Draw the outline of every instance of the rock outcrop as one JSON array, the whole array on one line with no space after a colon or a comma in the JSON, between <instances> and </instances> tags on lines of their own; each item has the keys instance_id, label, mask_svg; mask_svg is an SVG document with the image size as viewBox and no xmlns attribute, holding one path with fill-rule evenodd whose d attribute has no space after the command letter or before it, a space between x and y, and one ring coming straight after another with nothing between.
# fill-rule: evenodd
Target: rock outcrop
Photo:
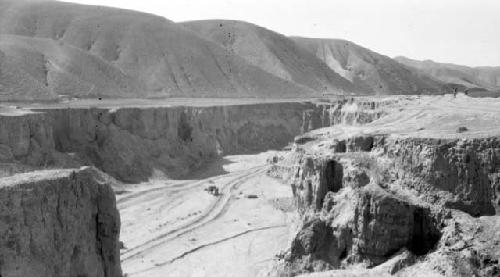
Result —
<instances>
[{"instance_id":1,"label":"rock outcrop","mask_svg":"<svg viewBox=\"0 0 500 277\"><path fill-rule=\"evenodd\" d=\"M82 168L77 170L49 170L20 174L10 177L0 178L0 275L6 277L30 276L35 277L60 276L79 277L83 276L108 277L122 277L120 264L119 247L120 217L117 211L114 192L109 184L99 179L94 169Z\"/></svg>"},{"instance_id":2,"label":"rock outcrop","mask_svg":"<svg viewBox=\"0 0 500 277\"><path fill-rule=\"evenodd\" d=\"M386 261L388 257L404 249L408 249L412 254L419 255L426 254L434 247L440 236L428 209L410 203L374 186L368 186L357 190L347 189L337 194L333 193L328 193L325 198L323 207L319 215L315 215L305 221L304 225L292 242L289 259L293 261L292 266L292 273L298 273L296 271L340 268L349 264L362 262L370 266L376 265Z\"/></svg>"},{"instance_id":3,"label":"rock outcrop","mask_svg":"<svg viewBox=\"0 0 500 277\"><path fill-rule=\"evenodd\" d=\"M394 99L381 99L375 100L367 98L355 98L340 98L326 103L319 103L314 109L306 110L303 114L303 124L301 129L302 133L325 127L342 124L347 125L354 125L367 124L380 118L386 114L383 108L398 102Z\"/></svg>"},{"instance_id":4,"label":"rock outcrop","mask_svg":"<svg viewBox=\"0 0 500 277\"><path fill-rule=\"evenodd\" d=\"M384 276L394 274L406 276L495 276L499 274L498 259L500 237L494 229L498 221L499 174L500 170L498 136L478 130L474 133L456 133L455 122L449 123L447 118L460 121L460 117L447 110L442 114L433 114L433 119L425 118L425 127L414 126L415 130L405 129L400 133L397 125L401 118L387 113L404 113L404 106L394 109L388 109L381 119L365 125L355 121L345 121L332 127L312 131L296 138L295 143L290 150L273 158L270 174L285 179L290 183L301 219L297 233L277 270L279 276L294 276L302 273L328 271L323 276ZM440 132L428 137L419 132L439 122L446 122L447 126ZM429 111L425 107L414 112L420 118ZM487 246L486 240L495 245Z\"/></svg>"},{"instance_id":5,"label":"rock outcrop","mask_svg":"<svg viewBox=\"0 0 500 277\"><path fill-rule=\"evenodd\" d=\"M385 144L378 146L394 163L391 174L398 177L401 185L417 191L427 202L440 204L450 208L462 210L474 216L495 214L496 199L493 188L495 183L497 173L500 169L500 143L497 137L479 139L418 139L414 138L398 139L386 139Z\"/></svg>"},{"instance_id":6,"label":"rock outcrop","mask_svg":"<svg viewBox=\"0 0 500 277\"><path fill-rule=\"evenodd\" d=\"M445 239L440 239L444 229L450 223L448 210L459 210L473 216L494 215L498 207L497 193L499 164L497 160L498 143L496 138L474 139L432 139L380 137L352 137L342 143L351 142L353 147L347 147L347 151L336 151L335 147L328 153L310 153L295 149L303 154L293 156L296 163L290 171L295 173L288 175L299 211L303 214L303 225L292 242L284 272L291 275L305 272L344 268L351 264L360 263L369 266L381 265L397 252L406 251L417 256L425 255L439 248ZM481 266L476 268L471 270L487 270ZM371 147L365 147L369 139ZM309 144L319 143L312 139ZM331 145L339 145L338 140Z\"/></svg>"}]
</instances>

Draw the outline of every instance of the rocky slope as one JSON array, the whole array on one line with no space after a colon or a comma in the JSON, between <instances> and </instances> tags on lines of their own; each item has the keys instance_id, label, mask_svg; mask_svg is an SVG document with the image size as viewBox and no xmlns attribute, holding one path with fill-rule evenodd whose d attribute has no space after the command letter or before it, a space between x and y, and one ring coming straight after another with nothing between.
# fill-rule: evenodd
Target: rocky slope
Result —
<instances>
[{"instance_id":1,"label":"rocky slope","mask_svg":"<svg viewBox=\"0 0 500 277\"><path fill-rule=\"evenodd\" d=\"M331 69L352 82L359 88L370 91L376 94L439 94L449 90L444 84L401 64L386 56L377 53L348 41L337 39L320 39L296 37L291 37L297 44L314 54L328 65Z\"/></svg>"},{"instance_id":2,"label":"rocky slope","mask_svg":"<svg viewBox=\"0 0 500 277\"><path fill-rule=\"evenodd\" d=\"M242 57L251 64L259 67L272 74L289 81L297 83L310 88L314 90L332 94L342 94L348 92L352 92L356 89L351 83L333 71L324 63L311 53L300 47L292 40L282 35L272 31L250 23L240 21L220 20L203 20L201 21L193 21L182 23L182 25L211 40L223 46L226 51L227 55L238 55ZM358 94L364 92L357 90Z\"/></svg>"},{"instance_id":3,"label":"rocky slope","mask_svg":"<svg viewBox=\"0 0 500 277\"><path fill-rule=\"evenodd\" d=\"M400 63L415 69L436 79L446 83L461 85L467 89L476 88L481 88L496 91L500 90L500 67L469 67L460 65L441 63L439 63L429 60L422 61L414 60L404 57L397 57L394 59Z\"/></svg>"},{"instance_id":4,"label":"rocky slope","mask_svg":"<svg viewBox=\"0 0 500 277\"><path fill-rule=\"evenodd\" d=\"M498 175L500 171L498 138L499 130L488 127L496 124L500 118L497 111L485 109L460 110L459 105L470 105L471 99L466 97L460 99L428 97L428 99L409 98L387 104L384 115L379 119L364 125L339 125L310 132L296 139L291 151L273 159L270 174L283 178L290 183L302 221L288 251L276 271L283 276L337 269L317 276L383 276L393 274L404 276L496 276L500 270L498 264L500 237L494 226L498 226ZM456 128L465 123L471 130ZM440 107L435 110L430 101ZM431 132L433 127L442 132ZM462 117L469 118L469 122L463 121ZM499 103L490 103L492 108ZM417 125L410 122L417 119Z\"/></svg>"},{"instance_id":5,"label":"rocky slope","mask_svg":"<svg viewBox=\"0 0 500 277\"><path fill-rule=\"evenodd\" d=\"M95 170L90 168L82 168L77 170L65 170L37 171L0 179L0 215L1 219L0 224L0 274L7 277L22 276L71 276L122 277L119 253L119 242L120 220L115 201L115 196L109 184L97 178Z\"/></svg>"},{"instance_id":6,"label":"rocky slope","mask_svg":"<svg viewBox=\"0 0 500 277\"><path fill-rule=\"evenodd\" d=\"M246 96L275 97L308 96L314 91L266 72L248 63L237 55L230 55L220 46L198 36L189 30L162 17L132 11L51 1L23 1L1 0L0 8L0 100L51 100L61 97L155 97L178 96L205 97L239 97Z\"/></svg>"}]
</instances>

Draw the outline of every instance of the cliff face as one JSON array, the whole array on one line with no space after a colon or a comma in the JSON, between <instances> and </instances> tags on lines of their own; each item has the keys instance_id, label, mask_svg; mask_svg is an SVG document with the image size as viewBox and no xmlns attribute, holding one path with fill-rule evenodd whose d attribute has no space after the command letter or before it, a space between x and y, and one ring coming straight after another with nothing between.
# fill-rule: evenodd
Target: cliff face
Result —
<instances>
[{"instance_id":1,"label":"cliff face","mask_svg":"<svg viewBox=\"0 0 500 277\"><path fill-rule=\"evenodd\" d=\"M332 126L341 124L350 125L357 125L369 123L380 118L387 113L382 109L386 106L393 104L398 101L391 99L374 100L367 98L359 98L355 100L352 98L340 99L326 103L320 103L313 109L304 111L303 115L301 131L303 133L324 127Z\"/></svg>"},{"instance_id":2,"label":"cliff face","mask_svg":"<svg viewBox=\"0 0 500 277\"><path fill-rule=\"evenodd\" d=\"M303 125L311 125L303 115L306 110L322 114L324 109L310 103L277 103L267 104L201 107L124 108L115 110L103 109L49 109L18 116L0 116L0 160L6 164L13 164L19 167L39 167L56 166L73 167L79 165L93 165L122 181L135 182L146 180L156 172L171 177L180 177L210 160L222 154L250 153L282 148L292 141L293 137L301 133Z\"/></svg>"},{"instance_id":3,"label":"cliff face","mask_svg":"<svg viewBox=\"0 0 500 277\"><path fill-rule=\"evenodd\" d=\"M430 203L438 203L450 208L458 209L475 216L495 214L495 206L499 205L494 201L495 197L493 188L495 181L496 174L500 169L500 144L497 137L492 138L476 139L387 139L385 144L380 146L389 159L394 160L393 175L398 176L403 186L415 190Z\"/></svg>"},{"instance_id":4,"label":"cliff face","mask_svg":"<svg viewBox=\"0 0 500 277\"><path fill-rule=\"evenodd\" d=\"M22 163L27 164L38 164L43 160L42 156L46 156L50 150L54 148L54 143L52 133L52 126L49 118L44 114L36 113L32 113L21 116L0 116L0 161L5 163L17 160Z\"/></svg>"},{"instance_id":5,"label":"cliff face","mask_svg":"<svg viewBox=\"0 0 500 277\"><path fill-rule=\"evenodd\" d=\"M59 170L37 171L0 179L0 218L0 274L7 277L26 276L65 276L76 277L85 276L108 277L121 277L119 246L120 219L116 206L114 193L110 185L96 178L94 170L89 168L83 168L78 170Z\"/></svg>"},{"instance_id":6,"label":"cliff face","mask_svg":"<svg viewBox=\"0 0 500 277\"><path fill-rule=\"evenodd\" d=\"M292 275L303 272L342 268L350 264L361 263L372 266L384 263L390 256L407 248L412 254L423 255L430 251L440 238L439 225L442 215L439 209L434 209L422 202L413 201L405 195L389 189L392 185L382 179L390 173L378 165L384 162L372 157L369 149L363 147L365 139L353 140L362 142L361 146L356 145L341 152L332 151L329 155L316 157L307 155L296 159L297 163L294 167L295 175L291 176L290 181L299 211L303 216L303 223L292 242L289 254L285 259L289 262L282 271Z\"/></svg>"},{"instance_id":7,"label":"cliff face","mask_svg":"<svg viewBox=\"0 0 500 277\"><path fill-rule=\"evenodd\" d=\"M471 139L442 139L398 138L382 136L363 136L334 141L328 152L305 152L299 147L294 150L303 154L294 155L295 164L287 172L299 211L303 214L303 224L292 242L288 258L289 263L284 271L292 275L299 272L316 271L345 267L349 264L361 262L372 266L384 263L393 255L402 251L408 251L414 255L424 255L436 248L444 229L455 218L449 219L449 210L459 210L473 216L494 215L498 209L498 172L500 168L498 161L498 142L497 138ZM337 146L344 145L344 149Z\"/></svg>"},{"instance_id":8,"label":"cliff face","mask_svg":"<svg viewBox=\"0 0 500 277\"><path fill-rule=\"evenodd\" d=\"M114 112L103 110L85 110L73 111L65 110L47 111L53 119L55 146L59 152L76 152L83 160L88 161L112 175L126 181L134 181L143 180L151 176L156 169L172 177L182 176L206 162L222 154L245 153L281 147L287 144L299 131L301 112L308 104L280 104L279 106L267 105L198 108L184 107L149 109L120 109Z\"/></svg>"},{"instance_id":9,"label":"cliff face","mask_svg":"<svg viewBox=\"0 0 500 277\"><path fill-rule=\"evenodd\" d=\"M372 186L368 186L361 189L347 189L337 193L328 193L324 199L324 205L320 213L316 215L310 215L292 242L290 250L290 256L286 258L291 262L287 270L293 274L298 272L319 271L327 269L342 268L350 264L361 263L372 266L385 262L387 258L406 248L413 253L419 255L425 254L431 250L439 239L440 234L435 225L434 219L430 215L429 210L394 196L387 192Z\"/></svg>"},{"instance_id":10,"label":"cliff face","mask_svg":"<svg viewBox=\"0 0 500 277\"><path fill-rule=\"evenodd\" d=\"M309 132L297 138L290 151L272 158L270 174L283 178L290 183L302 220L278 271L286 276L333 269L342 270L325 276L386 276L397 273L403 276L429 276L430 272L439 276L495 276L498 272L497 246L489 247L483 242L486 238L496 245L500 244L500 235L490 227L496 224L498 216L494 216L499 209L499 144L497 136L477 129L476 133L466 134L441 132L429 138L417 133L439 123L453 126L445 118L461 119L443 107L445 115L433 114L434 122L421 115L431 112L424 107L414 113L428 125L413 125L414 131L408 128L410 119L383 113L381 120L363 125L358 121L345 121L339 125ZM397 109L386 108L387 113L398 111L404 114L404 106L396 103ZM348 270L353 264L367 269L354 273ZM400 120L405 122L405 130L397 129ZM481 219L485 216L491 216L493 224ZM341 112L351 117L348 110L345 105Z\"/></svg>"}]
</instances>

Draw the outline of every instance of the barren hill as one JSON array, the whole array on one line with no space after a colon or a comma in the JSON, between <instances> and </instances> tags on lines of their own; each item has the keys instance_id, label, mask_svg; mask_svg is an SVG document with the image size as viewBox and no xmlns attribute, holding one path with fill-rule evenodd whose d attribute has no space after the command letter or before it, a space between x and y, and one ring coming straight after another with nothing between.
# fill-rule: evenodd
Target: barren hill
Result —
<instances>
[{"instance_id":1,"label":"barren hill","mask_svg":"<svg viewBox=\"0 0 500 277\"><path fill-rule=\"evenodd\" d=\"M60 2L16 1L0 0L0 100L15 100L52 99L62 95L85 97L95 96L118 97L160 97L169 96L214 97L222 96L231 97L250 96L273 97L306 96L315 92L310 89L270 74L257 67L251 65L238 55L228 55L223 48L164 18L139 12L94 6L85 6Z\"/></svg>"},{"instance_id":2,"label":"barren hill","mask_svg":"<svg viewBox=\"0 0 500 277\"><path fill-rule=\"evenodd\" d=\"M220 44L225 48L227 55L238 55L243 57L250 63L263 69L268 72L284 79L292 81L308 87L318 91L329 92L351 92L355 87L348 81L330 69L327 65L312 54L299 46L289 38L278 33L250 23L240 21L224 20L202 20L182 23L184 25L202 36Z\"/></svg>"},{"instance_id":3,"label":"barren hill","mask_svg":"<svg viewBox=\"0 0 500 277\"><path fill-rule=\"evenodd\" d=\"M429 77L403 65L386 56L377 53L348 41L337 39L321 39L295 37L291 38L296 41L299 45L313 53L322 60L333 70L351 81L359 87L363 87L372 91L378 94L400 94L441 93L443 90L443 84Z\"/></svg>"},{"instance_id":4,"label":"barren hill","mask_svg":"<svg viewBox=\"0 0 500 277\"><path fill-rule=\"evenodd\" d=\"M489 90L500 90L500 67L469 67L460 65L445 63L438 63L431 60L420 61L411 59L404 57L397 57L394 59L405 65L416 69L432 77L447 83L457 84L462 85L468 88L483 88Z\"/></svg>"}]
</instances>

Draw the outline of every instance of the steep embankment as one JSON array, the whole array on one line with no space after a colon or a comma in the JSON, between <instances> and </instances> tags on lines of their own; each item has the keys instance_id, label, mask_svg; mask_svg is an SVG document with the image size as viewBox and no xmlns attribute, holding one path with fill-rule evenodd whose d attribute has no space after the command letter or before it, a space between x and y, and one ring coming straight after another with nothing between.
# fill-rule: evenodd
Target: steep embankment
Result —
<instances>
[{"instance_id":1,"label":"steep embankment","mask_svg":"<svg viewBox=\"0 0 500 277\"><path fill-rule=\"evenodd\" d=\"M244 58L248 62L274 75L324 93L337 94L342 94L348 92L355 92L354 86L348 81L333 71L313 54L300 47L293 41L285 36L270 30L246 22L225 20L205 20L186 22L182 24L199 34L223 46L227 55L238 55ZM356 91L358 94L364 91Z\"/></svg>"},{"instance_id":2,"label":"steep embankment","mask_svg":"<svg viewBox=\"0 0 500 277\"><path fill-rule=\"evenodd\" d=\"M120 218L115 203L115 196L109 184L97 178L95 170L88 168L83 168L78 170L64 170L38 171L0 179L0 215L2 219L0 223L0 276L30 276L35 277L58 276L122 277L119 253Z\"/></svg>"},{"instance_id":3,"label":"steep embankment","mask_svg":"<svg viewBox=\"0 0 500 277\"><path fill-rule=\"evenodd\" d=\"M497 125L500 119L497 103L460 96L456 98L446 97L410 98L387 104L385 108L386 114L374 122L357 126L339 125L310 132L296 139L291 151L273 159L274 167L269 173L289 180L303 221L277 272L286 275L335 269L347 269L326 273L320 276L387 276L393 274L404 276L493 276L498 273L498 247L500 236L491 226L498 226L498 216L485 219L474 217L495 215L499 208L498 195L500 163L500 148ZM472 101L483 107L466 109Z\"/></svg>"},{"instance_id":4,"label":"steep embankment","mask_svg":"<svg viewBox=\"0 0 500 277\"><path fill-rule=\"evenodd\" d=\"M222 47L201 37L181 26L161 17L132 11L51 1L22 1L0 0L0 100L45 100L56 99L61 95L72 97L163 97L167 96L226 97L256 96L275 97L304 96L312 94L312 90L268 73L248 63L237 55L229 55Z\"/></svg>"},{"instance_id":5,"label":"steep embankment","mask_svg":"<svg viewBox=\"0 0 500 277\"><path fill-rule=\"evenodd\" d=\"M396 57L395 60L402 64L413 68L436 79L446 83L464 86L467 89L476 89L480 88L495 91L500 90L500 67L470 67L459 65L443 63L438 63L430 60L420 61L414 60L404 57Z\"/></svg>"},{"instance_id":6,"label":"steep embankment","mask_svg":"<svg viewBox=\"0 0 500 277\"><path fill-rule=\"evenodd\" d=\"M328 65L333 70L359 87L377 94L441 94L447 90L444 84L401 64L386 56L377 53L348 41L337 39L317 39L311 38L291 37L297 44L314 54Z\"/></svg>"},{"instance_id":7,"label":"steep embankment","mask_svg":"<svg viewBox=\"0 0 500 277\"><path fill-rule=\"evenodd\" d=\"M173 177L181 177L220 155L257 152L284 147L310 123L306 114L313 110L322 108L310 103L276 103L270 104L235 105L229 106L134 108L112 109L53 109L39 110L35 113L27 113L14 116L0 116L0 159L4 164L4 169L9 165L13 172L23 167L70 166L85 164L94 165L115 177L128 182L143 181L157 173Z\"/></svg>"}]
</instances>

